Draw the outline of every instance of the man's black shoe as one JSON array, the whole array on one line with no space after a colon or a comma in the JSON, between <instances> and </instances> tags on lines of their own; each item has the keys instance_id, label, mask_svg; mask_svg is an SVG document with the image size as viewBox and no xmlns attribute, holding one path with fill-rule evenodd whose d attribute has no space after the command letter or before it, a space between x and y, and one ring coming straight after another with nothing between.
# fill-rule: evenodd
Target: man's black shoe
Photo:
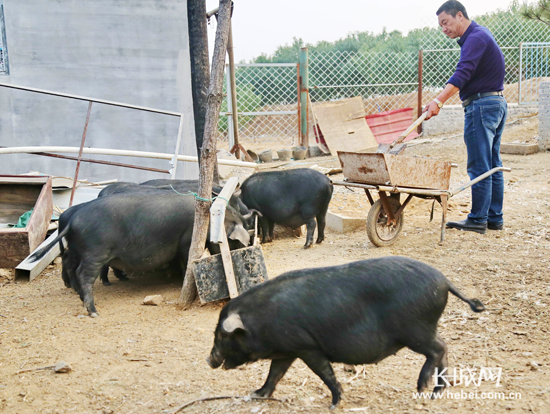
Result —
<instances>
[{"instance_id":1,"label":"man's black shoe","mask_svg":"<svg viewBox=\"0 0 550 414\"><path fill-rule=\"evenodd\" d=\"M465 231L471 231L476 232L484 235L487 231L487 223L476 223L468 218L462 221L452 222L447 222L446 227L450 228L454 228Z\"/></svg>"},{"instance_id":2,"label":"man's black shoe","mask_svg":"<svg viewBox=\"0 0 550 414\"><path fill-rule=\"evenodd\" d=\"M503 230L504 226L504 224L502 223L496 224L488 222L487 227L490 230Z\"/></svg>"}]
</instances>

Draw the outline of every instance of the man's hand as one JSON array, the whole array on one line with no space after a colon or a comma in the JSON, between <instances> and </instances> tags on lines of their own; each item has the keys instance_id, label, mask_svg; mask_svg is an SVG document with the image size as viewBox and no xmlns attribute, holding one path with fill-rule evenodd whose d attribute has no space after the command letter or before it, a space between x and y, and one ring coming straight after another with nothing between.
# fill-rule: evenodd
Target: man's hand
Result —
<instances>
[{"instance_id":1,"label":"man's hand","mask_svg":"<svg viewBox=\"0 0 550 414\"><path fill-rule=\"evenodd\" d=\"M423 112L428 112L428 114L425 120L429 120L431 117L439 115L440 109L435 101L432 101L425 107Z\"/></svg>"}]
</instances>

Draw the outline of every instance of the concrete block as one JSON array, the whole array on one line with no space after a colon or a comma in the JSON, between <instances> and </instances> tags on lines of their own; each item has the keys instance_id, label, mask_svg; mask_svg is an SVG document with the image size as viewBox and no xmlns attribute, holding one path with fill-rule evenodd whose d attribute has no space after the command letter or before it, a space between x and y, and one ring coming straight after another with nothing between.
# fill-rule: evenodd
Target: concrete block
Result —
<instances>
[{"instance_id":1,"label":"concrete block","mask_svg":"<svg viewBox=\"0 0 550 414\"><path fill-rule=\"evenodd\" d=\"M353 231L359 229L366 229L366 217L358 217L356 216L352 217L339 213L335 213L328 211L326 218L326 226L332 231L339 233L345 233ZM350 214L354 214L351 211Z\"/></svg>"},{"instance_id":2,"label":"concrete block","mask_svg":"<svg viewBox=\"0 0 550 414\"><path fill-rule=\"evenodd\" d=\"M527 155L537 153L539 150L539 143L501 143L500 152L503 154L508 154Z\"/></svg>"}]
</instances>

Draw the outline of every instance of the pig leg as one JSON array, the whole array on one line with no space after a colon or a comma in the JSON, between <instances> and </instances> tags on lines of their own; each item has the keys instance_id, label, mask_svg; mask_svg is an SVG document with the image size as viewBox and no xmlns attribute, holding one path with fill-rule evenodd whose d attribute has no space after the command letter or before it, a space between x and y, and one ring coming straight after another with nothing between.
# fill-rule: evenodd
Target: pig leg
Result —
<instances>
[{"instance_id":1,"label":"pig leg","mask_svg":"<svg viewBox=\"0 0 550 414\"><path fill-rule=\"evenodd\" d=\"M81 289L80 295L84 305L91 317L97 317L98 315L95 307L93 295L93 284L102 270L105 262L95 261L88 259L81 263L77 271L77 279Z\"/></svg>"},{"instance_id":2,"label":"pig leg","mask_svg":"<svg viewBox=\"0 0 550 414\"><path fill-rule=\"evenodd\" d=\"M262 243L265 243L273 241L272 240L269 236L269 223L268 219L264 217L260 217L259 219L259 223L262 231Z\"/></svg>"},{"instance_id":3,"label":"pig leg","mask_svg":"<svg viewBox=\"0 0 550 414\"><path fill-rule=\"evenodd\" d=\"M428 385L430 379L434 373L436 367L441 367L445 361L446 363L446 344L437 334L428 342L418 343L413 347L409 347L416 352L426 356L426 361L422 368L418 379L417 388L418 392L423 392ZM443 387L436 387L435 391L440 391Z\"/></svg>"},{"instance_id":4,"label":"pig leg","mask_svg":"<svg viewBox=\"0 0 550 414\"><path fill-rule=\"evenodd\" d=\"M269 235L270 239L273 240L274 238L274 227L275 223L273 221L269 220L268 219Z\"/></svg>"},{"instance_id":5,"label":"pig leg","mask_svg":"<svg viewBox=\"0 0 550 414\"><path fill-rule=\"evenodd\" d=\"M326 221L326 210L325 212L320 214L316 216L318 229L318 237L316 241L317 244L321 244L324 239L324 233Z\"/></svg>"},{"instance_id":6,"label":"pig leg","mask_svg":"<svg viewBox=\"0 0 550 414\"><path fill-rule=\"evenodd\" d=\"M444 372L448 365L447 351L447 347L446 344L442 338L438 335L438 339L444 349L444 354L438 366L437 365L438 371L438 373ZM446 386L446 384L443 380L443 384L435 386L433 392L434 394L439 393L441 393Z\"/></svg>"},{"instance_id":7,"label":"pig leg","mask_svg":"<svg viewBox=\"0 0 550 414\"><path fill-rule=\"evenodd\" d=\"M272 360L268 377L264 385L260 389L255 391L251 396L260 397L271 397L274 391L277 384L281 379L295 360L295 358L287 358L285 359L276 359Z\"/></svg>"},{"instance_id":8,"label":"pig leg","mask_svg":"<svg viewBox=\"0 0 550 414\"><path fill-rule=\"evenodd\" d=\"M102 267L100 275L100 278L104 286L110 286L113 284L109 281L108 276L109 266L106 265Z\"/></svg>"},{"instance_id":9,"label":"pig leg","mask_svg":"<svg viewBox=\"0 0 550 414\"><path fill-rule=\"evenodd\" d=\"M124 281L128 281L129 279L124 272L118 269L113 268L113 272L116 278L117 277L119 280Z\"/></svg>"},{"instance_id":10,"label":"pig leg","mask_svg":"<svg viewBox=\"0 0 550 414\"><path fill-rule=\"evenodd\" d=\"M332 404L331 409L335 409L341 398L342 389L337 380L330 362L326 357L326 356L319 352L312 352L300 357L312 371L322 379L332 393Z\"/></svg>"},{"instance_id":11,"label":"pig leg","mask_svg":"<svg viewBox=\"0 0 550 414\"><path fill-rule=\"evenodd\" d=\"M313 236L316 226L316 222L314 217L308 218L305 222L307 229L306 244L304 245L304 249L310 248L313 242Z\"/></svg>"}]
</instances>

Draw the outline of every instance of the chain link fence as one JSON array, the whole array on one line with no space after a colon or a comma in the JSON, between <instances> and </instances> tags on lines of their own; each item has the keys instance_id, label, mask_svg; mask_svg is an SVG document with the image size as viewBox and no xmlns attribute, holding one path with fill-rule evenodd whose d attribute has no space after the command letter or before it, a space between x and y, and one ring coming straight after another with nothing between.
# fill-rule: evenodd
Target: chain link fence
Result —
<instances>
[{"instance_id":1,"label":"chain link fence","mask_svg":"<svg viewBox=\"0 0 550 414\"><path fill-rule=\"evenodd\" d=\"M298 64L235 64L235 76L237 97L239 142L244 145L270 143L279 143L284 146L290 146L298 143L299 132L298 115ZM220 140L228 141L231 112L228 111L228 99L224 99L222 103L218 132ZM229 97L227 85L230 77L226 76L224 84L224 96ZM226 75L228 71L226 66Z\"/></svg>"},{"instance_id":2,"label":"chain link fence","mask_svg":"<svg viewBox=\"0 0 550 414\"><path fill-rule=\"evenodd\" d=\"M309 54L309 90L312 104L359 96L363 99L366 115L409 107L418 108L418 52L376 52L319 51L312 48ZM278 143L281 147L299 144L297 65L251 64L237 65L236 75L240 141L246 144ZM532 69L542 67L541 59L548 61L548 47L543 51L539 60L522 60L520 45L526 42L547 42L550 37L550 27L531 20L525 20L516 12L504 12L500 11L473 19L478 23L490 29L504 54L506 68L504 93L509 103L525 103L538 101L538 83L549 73ZM422 106L438 95L456 68L460 55L460 49L455 41L442 34L435 15L422 23L424 27L413 31L419 40L419 47L422 51ZM220 121L220 139L228 140L227 103L223 103ZM458 94L446 104L460 104ZM309 127L309 142L314 142L313 130ZM309 117L310 125L314 125L310 110Z\"/></svg>"}]
</instances>

